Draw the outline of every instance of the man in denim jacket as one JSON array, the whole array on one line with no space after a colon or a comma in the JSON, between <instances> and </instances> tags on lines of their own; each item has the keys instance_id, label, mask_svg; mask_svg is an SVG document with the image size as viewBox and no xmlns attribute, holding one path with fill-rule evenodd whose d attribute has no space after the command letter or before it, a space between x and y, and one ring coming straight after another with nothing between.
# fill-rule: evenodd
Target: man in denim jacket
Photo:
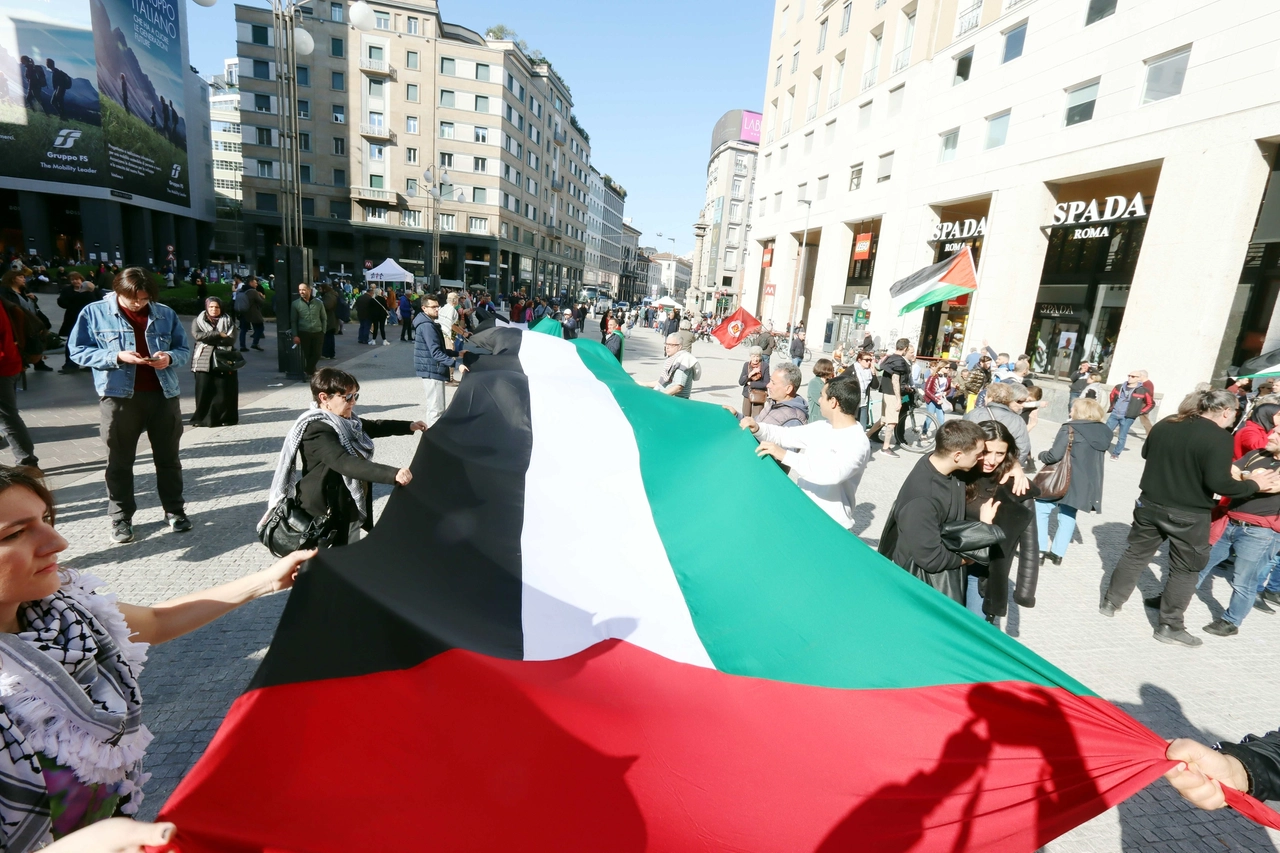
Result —
<instances>
[{"instance_id":1,"label":"man in denim jacket","mask_svg":"<svg viewBox=\"0 0 1280 853\"><path fill-rule=\"evenodd\" d=\"M92 369L95 387L100 399L100 433L108 451L106 480L113 541L122 544L133 540L132 518L135 511L133 472L138 440L145 430L152 448L157 477L157 488L167 524L177 533L193 529L184 511L179 445L183 429L177 369L189 364L191 353L186 334L174 310L156 301L158 287L143 269L134 267L121 271L113 282L113 293L84 308L72 331L68 345L71 361Z\"/></svg>"}]
</instances>

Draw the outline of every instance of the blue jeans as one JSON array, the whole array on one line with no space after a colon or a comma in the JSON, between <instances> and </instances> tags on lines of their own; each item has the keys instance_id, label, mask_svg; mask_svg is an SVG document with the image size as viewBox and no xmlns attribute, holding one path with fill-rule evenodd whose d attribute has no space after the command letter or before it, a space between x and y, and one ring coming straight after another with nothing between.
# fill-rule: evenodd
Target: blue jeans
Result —
<instances>
[{"instance_id":1,"label":"blue jeans","mask_svg":"<svg viewBox=\"0 0 1280 853\"><path fill-rule=\"evenodd\" d=\"M794 366L799 367L802 363L803 357L798 356L791 359Z\"/></svg>"},{"instance_id":2,"label":"blue jeans","mask_svg":"<svg viewBox=\"0 0 1280 853\"><path fill-rule=\"evenodd\" d=\"M941 408L936 404L932 402L926 403L925 412L930 421L935 425L935 429L939 429L945 421L945 414ZM922 437L928 433L929 421L926 421L922 433Z\"/></svg>"},{"instance_id":3,"label":"blue jeans","mask_svg":"<svg viewBox=\"0 0 1280 853\"><path fill-rule=\"evenodd\" d=\"M368 320L360 320L359 325L358 336L357 340L359 344L368 344L371 322Z\"/></svg>"},{"instance_id":4,"label":"blue jeans","mask_svg":"<svg viewBox=\"0 0 1280 853\"><path fill-rule=\"evenodd\" d=\"M1111 453L1116 456L1123 452L1128 433L1136 419L1124 417L1113 411L1108 419L1107 424L1108 428L1114 433L1118 424L1119 430L1115 446L1111 449Z\"/></svg>"},{"instance_id":5,"label":"blue jeans","mask_svg":"<svg viewBox=\"0 0 1280 853\"><path fill-rule=\"evenodd\" d=\"M985 619L986 617L983 611L983 597L979 591L980 577L975 575L967 575L966 586L966 596L965 605L968 610L974 613L981 618Z\"/></svg>"},{"instance_id":6,"label":"blue jeans","mask_svg":"<svg viewBox=\"0 0 1280 853\"><path fill-rule=\"evenodd\" d=\"M1242 525L1231 521L1220 539L1212 546L1208 564L1200 573L1197 583L1197 589L1206 581L1216 566L1234 551L1235 563L1232 579L1232 594L1224 619L1234 625L1239 626L1252 607L1258 592L1259 578L1267 569L1275 558L1280 547L1280 536L1268 528Z\"/></svg>"},{"instance_id":7,"label":"blue jeans","mask_svg":"<svg viewBox=\"0 0 1280 853\"><path fill-rule=\"evenodd\" d=\"M1265 591L1276 593L1280 593L1280 554L1278 554L1265 571L1259 575L1258 588L1258 593Z\"/></svg>"},{"instance_id":8,"label":"blue jeans","mask_svg":"<svg viewBox=\"0 0 1280 853\"><path fill-rule=\"evenodd\" d=\"M1058 557L1062 557L1069 546L1076 527L1077 508L1062 503L1035 500L1038 531L1039 551L1051 553ZM1051 548L1048 540L1049 520L1055 506L1058 510L1058 526Z\"/></svg>"}]
</instances>

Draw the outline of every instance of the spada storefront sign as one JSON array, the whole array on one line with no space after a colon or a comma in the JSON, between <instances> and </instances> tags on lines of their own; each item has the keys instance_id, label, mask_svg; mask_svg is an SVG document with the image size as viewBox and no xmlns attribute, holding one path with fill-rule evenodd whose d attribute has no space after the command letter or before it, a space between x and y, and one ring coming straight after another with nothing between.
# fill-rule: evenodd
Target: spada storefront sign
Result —
<instances>
[{"instance_id":1,"label":"spada storefront sign","mask_svg":"<svg viewBox=\"0 0 1280 853\"><path fill-rule=\"evenodd\" d=\"M985 216L980 219L967 219L962 221L946 222L940 222L936 224L929 242L944 242L949 240L962 241L985 236L987 228L987 221Z\"/></svg>"},{"instance_id":2,"label":"spada storefront sign","mask_svg":"<svg viewBox=\"0 0 1280 853\"><path fill-rule=\"evenodd\" d=\"M1117 221L1148 216L1148 208L1142 194L1138 193L1130 200L1127 196L1117 195L1107 197L1100 202L1097 198L1087 201L1079 200L1056 204L1052 225L1057 227L1080 225L1069 232L1068 239L1088 239L1111 236L1113 223Z\"/></svg>"}]
</instances>

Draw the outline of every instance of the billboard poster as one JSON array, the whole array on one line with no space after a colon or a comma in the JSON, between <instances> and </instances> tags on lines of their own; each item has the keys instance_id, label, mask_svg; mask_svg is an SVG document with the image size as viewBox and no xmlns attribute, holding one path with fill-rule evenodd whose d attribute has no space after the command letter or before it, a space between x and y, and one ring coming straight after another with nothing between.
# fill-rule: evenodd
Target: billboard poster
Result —
<instances>
[{"instance_id":1,"label":"billboard poster","mask_svg":"<svg viewBox=\"0 0 1280 853\"><path fill-rule=\"evenodd\" d=\"M182 8L177 0L0 0L0 175L117 190L181 206L190 204L180 13Z\"/></svg>"},{"instance_id":2,"label":"billboard poster","mask_svg":"<svg viewBox=\"0 0 1280 853\"><path fill-rule=\"evenodd\" d=\"M740 141L744 141L759 144L761 137L762 114L743 110L739 137Z\"/></svg>"}]
</instances>

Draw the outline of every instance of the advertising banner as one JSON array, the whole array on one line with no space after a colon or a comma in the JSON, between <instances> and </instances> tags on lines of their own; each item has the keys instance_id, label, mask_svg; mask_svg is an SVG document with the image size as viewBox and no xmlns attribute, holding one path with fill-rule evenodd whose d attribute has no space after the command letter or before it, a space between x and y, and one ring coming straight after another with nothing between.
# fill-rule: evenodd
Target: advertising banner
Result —
<instances>
[{"instance_id":1,"label":"advertising banner","mask_svg":"<svg viewBox=\"0 0 1280 853\"><path fill-rule=\"evenodd\" d=\"M743 110L739 138L740 140L759 144L761 137L762 114Z\"/></svg>"},{"instance_id":2,"label":"advertising banner","mask_svg":"<svg viewBox=\"0 0 1280 853\"><path fill-rule=\"evenodd\" d=\"M110 189L190 207L186 122L179 0L0 0L0 175Z\"/></svg>"},{"instance_id":3,"label":"advertising banner","mask_svg":"<svg viewBox=\"0 0 1280 853\"><path fill-rule=\"evenodd\" d=\"M870 258L871 249L873 237L873 233L862 233L855 236L855 247L853 256L854 260L866 260Z\"/></svg>"}]
</instances>

